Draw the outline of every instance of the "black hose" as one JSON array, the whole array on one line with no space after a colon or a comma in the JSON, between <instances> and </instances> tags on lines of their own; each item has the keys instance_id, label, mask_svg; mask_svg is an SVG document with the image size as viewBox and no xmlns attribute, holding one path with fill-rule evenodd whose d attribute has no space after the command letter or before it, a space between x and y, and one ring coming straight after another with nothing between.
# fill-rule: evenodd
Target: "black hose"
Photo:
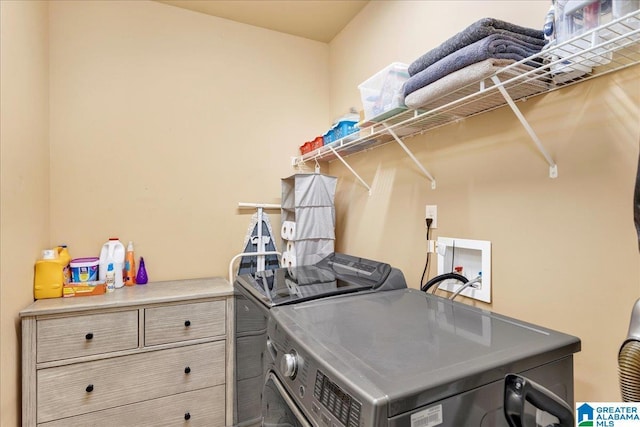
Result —
<instances>
[{"instance_id":1,"label":"black hose","mask_svg":"<svg viewBox=\"0 0 640 427\"><path fill-rule=\"evenodd\" d=\"M458 280L464 284L468 282L468 280L465 276L455 273L446 273L437 276L428 281L421 287L421 291L426 292L432 287L437 284L445 280L452 279Z\"/></svg>"},{"instance_id":2,"label":"black hose","mask_svg":"<svg viewBox=\"0 0 640 427\"><path fill-rule=\"evenodd\" d=\"M427 278L428 276L428 270L430 255L430 253L427 249L427 252L425 264L423 272L420 280L421 288L426 274ZM427 245L429 245L430 227L432 221L429 219L426 220L427 231L426 235Z\"/></svg>"}]
</instances>

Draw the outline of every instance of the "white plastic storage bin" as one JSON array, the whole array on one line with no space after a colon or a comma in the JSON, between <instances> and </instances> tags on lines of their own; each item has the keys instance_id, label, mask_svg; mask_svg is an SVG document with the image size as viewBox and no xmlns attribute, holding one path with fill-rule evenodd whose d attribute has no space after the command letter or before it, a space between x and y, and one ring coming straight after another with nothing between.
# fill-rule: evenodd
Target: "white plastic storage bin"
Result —
<instances>
[{"instance_id":1,"label":"white plastic storage bin","mask_svg":"<svg viewBox=\"0 0 640 427\"><path fill-rule=\"evenodd\" d=\"M575 56L572 61L586 67L592 67L609 63L611 59L610 49L595 47L602 44L607 35L602 31L595 31L589 34L585 34L612 20L612 0L558 0L556 14L556 36L558 45L575 38L571 43L557 49L562 58L587 50L583 55Z\"/></svg>"},{"instance_id":2,"label":"white plastic storage bin","mask_svg":"<svg viewBox=\"0 0 640 427\"><path fill-rule=\"evenodd\" d=\"M623 34L634 30L640 28L640 16L636 13L640 8L640 0L612 0L613 4L612 8L613 12L613 19L616 19L624 17L630 14L633 14L627 18L612 26L612 31L614 35ZM631 39L634 41L640 40L640 35L635 34Z\"/></svg>"},{"instance_id":3,"label":"white plastic storage bin","mask_svg":"<svg viewBox=\"0 0 640 427\"><path fill-rule=\"evenodd\" d=\"M640 9L640 0L613 0L613 15L614 19L619 18L625 16L630 13L636 11Z\"/></svg>"},{"instance_id":4,"label":"white plastic storage bin","mask_svg":"<svg viewBox=\"0 0 640 427\"><path fill-rule=\"evenodd\" d=\"M386 67L359 85L364 112L364 121L371 121L373 118L379 121L396 113L398 109L405 109L404 98L402 89L403 85L409 77L408 68L407 64L395 62Z\"/></svg>"}]
</instances>

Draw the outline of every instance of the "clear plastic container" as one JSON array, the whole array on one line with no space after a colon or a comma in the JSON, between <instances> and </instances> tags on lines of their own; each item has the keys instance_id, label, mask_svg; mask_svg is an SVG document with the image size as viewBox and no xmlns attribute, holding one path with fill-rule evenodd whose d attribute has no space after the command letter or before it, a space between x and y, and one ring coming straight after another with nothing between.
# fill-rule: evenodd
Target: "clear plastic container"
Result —
<instances>
[{"instance_id":1,"label":"clear plastic container","mask_svg":"<svg viewBox=\"0 0 640 427\"><path fill-rule=\"evenodd\" d=\"M640 10L640 0L613 0L612 13L614 19L622 18L639 10ZM636 29L640 28L640 16L636 14L623 19L618 23L612 25L611 29L614 36L627 33ZM636 42L640 39L640 35L637 34L631 37L632 41Z\"/></svg>"},{"instance_id":2,"label":"clear plastic container","mask_svg":"<svg viewBox=\"0 0 640 427\"><path fill-rule=\"evenodd\" d=\"M610 48L602 46L609 34L606 30L595 30L600 26L610 22L613 16L612 9L612 0L559 0L556 9L556 42L558 46L571 39L571 43L558 47L556 51L560 57L564 58L576 54L580 54L572 57L571 61L586 67L592 67L609 63L612 59Z\"/></svg>"},{"instance_id":3,"label":"clear plastic container","mask_svg":"<svg viewBox=\"0 0 640 427\"><path fill-rule=\"evenodd\" d=\"M408 65L403 63L395 62L386 67L359 85L364 112L365 121L384 118L379 116L387 117L387 113L392 113L399 109L405 109L404 97L402 89L403 85L409 78Z\"/></svg>"},{"instance_id":4,"label":"clear plastic container","mask_svg":"<svg viewBox=\"0 0 640 427\"><path fill-rule=\"evenodd\" d=\"M640 0L613 0L613 4L612 8L613 18L614 19L620 18L640 9ZM632 20L635 21L637 24L637 20Z\"/></svg>"}]
</instances>

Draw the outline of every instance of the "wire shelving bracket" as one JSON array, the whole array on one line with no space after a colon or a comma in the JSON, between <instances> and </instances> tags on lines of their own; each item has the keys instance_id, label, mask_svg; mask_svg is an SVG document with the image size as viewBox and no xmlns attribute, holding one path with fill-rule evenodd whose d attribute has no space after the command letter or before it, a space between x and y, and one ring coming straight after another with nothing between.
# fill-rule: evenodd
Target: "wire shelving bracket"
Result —
<instances>
[{"instance_id":1,"label":"wire shelving bracket","mask_svg":"<svg viewBox=\"0 0 640 427\"><path fill-rule=\"evenodd\" d=\"M544 146L541 141L528 122L505 88L498 76L494 74L491 78L497 88L528 134L533 141L540 152L544 157L549 165L549 178L558 178L558 170L557 165Z\"/></svg>"},{"instance_id":2,"label":"wire shelving bracket","mask_svg":"<svg viewBox=\"0 0 640 427\"><path fill-rule=\"evenodd\" d=\"M434 177L424 167L418 160L415 156L404 143L401 138L399 138L395 132L385 124L384 125L387 131L394 139L403 149L410 158L423 173L431 182L431 187L434 191L436 188L436 182Z\"/></svg>"},{"instance_id":3,"label":"wire shelving bracket","mask_svg":"<svg viewBox=\"0 0 640 427\"><path fill-rule=\"evenodd\" d=\"M330 146L329 147L332 152L333 152L337 159L339 159L352 174L359 180L361 184L367 188L369 195L371 195L371 188L360 176L344 159L335 149L334 147Z\"/></svg>"}]
</instances>

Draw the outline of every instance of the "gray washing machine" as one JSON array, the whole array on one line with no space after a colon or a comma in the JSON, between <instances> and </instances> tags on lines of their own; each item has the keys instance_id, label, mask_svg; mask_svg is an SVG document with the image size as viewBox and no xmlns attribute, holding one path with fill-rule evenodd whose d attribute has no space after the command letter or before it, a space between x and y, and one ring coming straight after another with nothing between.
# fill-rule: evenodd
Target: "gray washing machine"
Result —
<instances>
[{"instance_id":1,"label":"gray washing machine","mask_svg":"<svg viewBox=\"0 0 640 427\"><path fill-rule=\"evenodd\" d=\"M314 265L291 268L282 268L238 276L234 282L235 324L234 425L239 427L250 426L258 426L262 424L262 416L261 412L263 387L269 366L269 359L265 354L267 347L267 328L270 318L270 313L275 307L294 306L301 303L323 299L343 299L364 293L375 293L388 290L406 288L406 283L402 272L384 263L343 254L334 253Z\"/></svg>"},{"instance_id":2,"label":"gray washing machine","mask_svg":"<svg viewBox=\"0 0 640 427\"><path fill-rule=\"evenodd\" d=\"M313 301L293 306L273 307L267 332L269 367L264 389L263 414L265 426L396 427L508 427L503 410L506 373L521 375L551 391L561 400L573 405L573 354L581 349L578 338L412 289L406 289L341 299ZM544 411L526 402L524 417L534 421L530 425L547 426L557 421Z\"/></svg>"}]
</instances>

